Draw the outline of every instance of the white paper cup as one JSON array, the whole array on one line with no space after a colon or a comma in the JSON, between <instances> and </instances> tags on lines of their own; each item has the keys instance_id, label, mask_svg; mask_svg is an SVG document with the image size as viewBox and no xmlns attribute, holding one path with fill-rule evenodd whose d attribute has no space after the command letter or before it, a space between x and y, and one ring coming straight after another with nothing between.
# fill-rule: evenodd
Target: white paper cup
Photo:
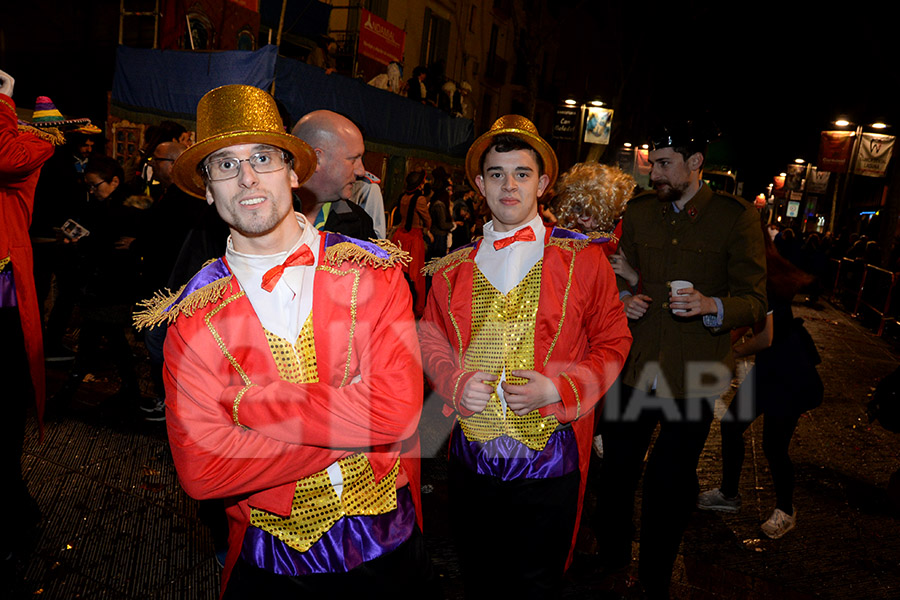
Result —
<instances>
[{"instance_id":1,"label":"white paper cup","mask_svg":"<svg viewBox=\"0 0 900 600\"><path fill-rule=\"evenodd\" d=\"M693 288L693 284L691 282L684 280L676 280L670 282L670 288L673 294L677 294L680 290L688 288ZM684 313L688 311L685 309L678 309L672 308L672 313L675 314Z\"/></svg>"}]
</instances>

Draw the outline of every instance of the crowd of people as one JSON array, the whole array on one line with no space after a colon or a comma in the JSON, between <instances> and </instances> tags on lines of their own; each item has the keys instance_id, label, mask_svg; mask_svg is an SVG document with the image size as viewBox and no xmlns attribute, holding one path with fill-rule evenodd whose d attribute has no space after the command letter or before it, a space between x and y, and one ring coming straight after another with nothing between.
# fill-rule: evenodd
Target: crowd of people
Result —
<instances>
[{"instance_id":1,"label":"crowd of people","mask_svg":"<svg viewBox=\"0 0 900 600\"><path fill-rule=\"evenodd\" d=\"M636 190L634 178L615 167L580 163L561 175L555 152L527 118L505 115L470 146L461 174L441 166L407 173L403 190L386 213L379 179L363 167L365 140L351 120L328 110L313 111L292 124L283 122L272 96L251 86L229 85L208 92L197 106L197 139L173 121L150 127L140 157L124 166L104 155L92 130L70 128L54 151L41 130L11 118L12 78L0 70L0 192L23 200L21 218L8 218L4 196L0 249L0 324L17 344L8 349L24 424L25 397L43 402L42 322L45 360L68 364L68 378L50 401L55 410L67 406L105 347L114 358L122 388L107 401L131 406L148 420L165 421L179 480L192 498L215 501L228 520L222 587L225 599L284 594L428 598L442 595L423 540L417 429L423 401L423 382L444 400L444 415L452 419L449 454L450 513L467 597L556 597L573 558L593 451L603 456L596 511L583 519L598 539L598 566L612 595L666 599L678 547L694 508L737 512L744 431L758 416L765 415L765 443L778 503L761 530L776 540L797 525L789 444L800 415L822 401L815 346L789 308L795 293L812 285L827 244L813 235L801 246L790 231L766 227L751 204L712 189L701 180L707 143L687 121L669 124L651 141L651 191ZM713 418L713 403L731 385L736 357L757 357L722 429L722 484L701 493L695 470ZM135 324L150 356L153 394L143 398L126 332ZM636 488L643 477L638 578L630 577ZM11 479L19 482L23 431L3 457ZM425 70L408 81L412 98L428 101ZM77 353L65 344L77 315ZM38 510L22 482L22 505ZM460 90L444 87L448 107ZM388 71L386 85L397 85L398 73ZM791 355L792 377L782 374Z\"/></svg>"}]
</instances>

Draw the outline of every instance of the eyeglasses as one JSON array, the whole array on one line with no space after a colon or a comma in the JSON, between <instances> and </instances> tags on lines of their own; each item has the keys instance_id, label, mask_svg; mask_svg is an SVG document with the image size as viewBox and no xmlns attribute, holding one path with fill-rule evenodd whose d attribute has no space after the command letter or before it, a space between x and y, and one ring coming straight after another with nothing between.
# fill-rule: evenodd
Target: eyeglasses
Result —
<instances>
[{"instance_id":1,"label":"eyeglasses","mask_svg":"<svg viewBox=\"0 0 900 600\"><path fill-rule=\"evenodd\" d=\"M176 159L162 157L152 156L147 159L149 163L150 162L174 162Z\"/></svg>"},{"instance_id":2,"label":"eyeglasses","mask_svg":"<svg viewBox=\"0 0 900 600\"><path fill-rule=\"evenodd\" d=\"M107 183L109 183L104 180L100 180L100 181L93 183L85 182L89 185L88 186L89 191L94 191L98 189L101 184Z\"/></svg>"},{"instance_id":3,"label":"eyeglasses","mask_svg":"<svg viewBox=\"0 0 900 600\"><path fill-rule=\"evenodd\" d=\"M228 157L215 159L209 162L203 167L210 181L219 181L231 179L237 177L240 171L241 163L248 162L255 173L267 173L279 171L290 161L290 157L285 152L272 150L259 152L246 159L239 159L235 157Z\"/></svg>"}]
</instances>

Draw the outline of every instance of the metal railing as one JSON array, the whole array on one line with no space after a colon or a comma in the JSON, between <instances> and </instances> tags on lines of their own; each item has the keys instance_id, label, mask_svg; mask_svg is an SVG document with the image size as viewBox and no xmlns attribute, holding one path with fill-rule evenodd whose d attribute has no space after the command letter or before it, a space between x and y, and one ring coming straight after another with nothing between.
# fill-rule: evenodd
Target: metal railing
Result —
<instances>
[{"instance_id":1,"label":"metal railing","mask_svg":"<svg viewBox=\"0 0 900 600\"><path fill-rule=\"evenodd\" d=\"M886 325L892 323L900 325L900 292L896 289L900 278L900 274L857 260L845 258L830 260L823 284L830 290L832 298L842 303L855 319L871 314L876 315L878 322L875 333L879 336L883 335Z\"/></svg>"}]
</instances>

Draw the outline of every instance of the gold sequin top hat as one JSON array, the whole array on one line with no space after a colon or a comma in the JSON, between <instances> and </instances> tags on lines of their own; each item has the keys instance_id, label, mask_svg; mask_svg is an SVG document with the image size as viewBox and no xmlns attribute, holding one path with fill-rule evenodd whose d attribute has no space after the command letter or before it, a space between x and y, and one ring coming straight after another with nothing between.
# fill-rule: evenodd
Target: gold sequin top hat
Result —
<instances>
[{"instance_id":1,"label":"gold sequin top hat","mask_svg":"<svg viewBox=\"0 0 900 600\"><path fill-rule=\"evenodd\" d=\"M197 107L197 143L188 148L175 162L173 168L173 180L183 191L200 198L205 198L206 184L196 167L210 154L225 147L242 144L266 144L285 150L293 156L293 167L301 185L311 177L315 170L317 162L315 153L308 144L296 137L286 133L274 99L265 91L255 87L244 85L225 85L207 92L200 100Z\"/></svg>"},{"instance_id":2,"label":"gold sequin top hat","mask_svg":"<svg viewBox=\"0 0 900 600\"><path fill-rule=\"evenodd\" d=\"M548 189L553 186L558 174L558 163L556 155L549 145L539 134L534 124L525 117L517 115L506 115L496 120L488 132L481 135L471 146L466 157L466 173L472 188L476 190L475 177L481 174L481 157L490 148L493 138L499 135L505 134L514 136L528 143L542 157L544 173L549 176L549 182Z\"/></svg>"}]
</instances>

